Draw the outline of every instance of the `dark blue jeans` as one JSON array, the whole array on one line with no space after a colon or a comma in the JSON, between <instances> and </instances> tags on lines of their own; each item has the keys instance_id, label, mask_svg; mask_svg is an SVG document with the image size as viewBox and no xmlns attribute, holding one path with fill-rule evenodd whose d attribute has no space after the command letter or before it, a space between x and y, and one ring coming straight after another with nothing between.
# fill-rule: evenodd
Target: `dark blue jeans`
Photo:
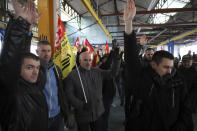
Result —
<instances>
[{"instance_id":1,"label":"dark blue jeans","mask_svg":"<svg viewBox=\"0 0 197 131\"><path fill-rule=\"evenodd\" d=\"M49 127L49 131L64 131L64 121L63 116L59 113L58 115L52 118L49 118L48 127Z\"/></svg>"}]
</instances>

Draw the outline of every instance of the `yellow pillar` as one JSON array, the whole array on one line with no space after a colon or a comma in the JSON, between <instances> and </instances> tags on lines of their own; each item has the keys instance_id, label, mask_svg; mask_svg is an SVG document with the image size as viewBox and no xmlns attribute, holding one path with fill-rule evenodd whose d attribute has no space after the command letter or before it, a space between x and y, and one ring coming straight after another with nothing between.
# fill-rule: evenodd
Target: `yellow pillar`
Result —
<instances>
[{"instance_id":1,"label":"yellow pillar","mask_svg":"<svg viewBox=\"0 0 197 131\"><path fill-rule=\"evenodd\" d=\"M53 52L55 40L54 29L54 9L56 5L55 6L53 0L38 0L38 13L42 15L39 21L38 22L38 36L41 36L42 34L48 37L47 38L47 39L50 43L52 48L52 52Z\"/></svg>"}]
</instances>

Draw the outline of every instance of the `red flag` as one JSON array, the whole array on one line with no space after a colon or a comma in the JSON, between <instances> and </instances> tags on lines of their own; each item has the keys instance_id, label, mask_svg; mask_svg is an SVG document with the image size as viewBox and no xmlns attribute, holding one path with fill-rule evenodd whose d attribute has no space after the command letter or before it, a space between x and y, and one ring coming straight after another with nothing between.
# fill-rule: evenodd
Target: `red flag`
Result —
<instances>
[{"instance_id":1,"label":"red flag","mask_svg":"<svg viewBox=\"0 0 197 131\"><path fill-rule=\"evenodd\" d=\"M105 45L106 47L106 51L108 55L109 53L109 48L107 40Z\"/></svg>"},{"instance_id":2,"label":"red flag","mask_svg":"<svg viewBox=\"0 0 197 131\"><path fill-rule=\"evenodd\" d=\"M78 36L74 46L77 48L80 46L79 39L79 38Z\"/></svg>"},{"instance_id":3,"label":"red flag","mask_svg":"<svg viewBox=\"0 0 197 131\"><path fill-rule=\"evenodd\" d=\"M65 29L63 25L59 15L58 16L58 20L57 27L56 38L54 48L55 50L59 47L61 46L61 39L64 37L65 33Z\"/></svg>"},{"instance_id":4,"label":"red flag","mask_svg":"<svg viewBox=\"0 0 197 131\"><path fill-rule=\"evenodd\" d=\"M86 49L89 53L93 53L94 51L94 50L88 40L86 39L85 43Z\"/></svg>"},{"instance_id":5,"label":"red flag","mask_svg":"<svg viewBox=\"0 0 197 131\"><path fill-rule=\"evenodd\" d=\"M97 54L99 57L100 59L100 54L98 49Z\"/></svg>"},{"instance_id":6,"label":"red flag","mask_svg":"<svg viewBox=\"0 0 197 131\"><path fill-rule=\"evenodd\" d=\"M92 65L92 67L96 67L98 62L100 61L100 55L98 50L93 56Z\"/></svg>"}]
</instances>

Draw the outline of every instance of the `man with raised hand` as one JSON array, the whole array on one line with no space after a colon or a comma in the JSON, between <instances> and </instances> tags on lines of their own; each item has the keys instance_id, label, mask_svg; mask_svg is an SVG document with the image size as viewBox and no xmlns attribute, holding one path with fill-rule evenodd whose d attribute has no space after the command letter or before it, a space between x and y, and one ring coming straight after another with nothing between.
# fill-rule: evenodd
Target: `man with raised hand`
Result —
<instances>
[{"instance_id":1,"label":"man with raised hand","mask_svg":"<svg viewBox=\"0 0 197 131\"><path fill-rule=\"evenodd\" d=\"M194 65L192 65L192 56L190 55L184 55L182 58L182 65L177 69L183 76L187 84L188 91L190 95L189 95L192 105L192 112L195 113L196 113L197 99L197 80L196 82L197 75L197 71Z\"/></svg>"},{"instance_id":2,"label":"man with raised hand","mask_svg":"<svg viewBox=\"0 0 197 131\"><path fill-rule=\"evenodd\" d=\"M13 0L13 5L15 12L15 18L11 18L6 29L4 44L1 55L0 60L0 81L1 85L0 90L0 119L1 131L47 131L48 129L47 122L48 124L47 107L46 101L41 89L41 83L38 79L39 70L40 66L40 61L38 57L33 54L29 53L30 46L29 44L31 40L29 34L30 26L37 22L38 16L35 8L35 4L30 0L26 2L23 9L17 0Z\"/></svg>"},{"instance_id":3,"label":"man with raised hand","mask_svg":"<svg viewBox=\"0 0 197 131\"><path fill-rule=\"evenodd\" d=\"M174 59L173 55L166 51L158 51L154 54L152 59L151 66L146 68L143 68L140 62L139 57L139 50L136 43L136 36L132 26L132 22L136 13L136 10L134 0L127 0L127 2L124 10L125 32L125 37L124 35L125 43L125 51L126 73L126 87L129 92L130 90L130 98L126 98L131 101L129 113L127 114L126 131L193 131L193 126L190 105L187 95L188 95L184 80L180 76L173 68Z\"/></svg>"}]
</instances>

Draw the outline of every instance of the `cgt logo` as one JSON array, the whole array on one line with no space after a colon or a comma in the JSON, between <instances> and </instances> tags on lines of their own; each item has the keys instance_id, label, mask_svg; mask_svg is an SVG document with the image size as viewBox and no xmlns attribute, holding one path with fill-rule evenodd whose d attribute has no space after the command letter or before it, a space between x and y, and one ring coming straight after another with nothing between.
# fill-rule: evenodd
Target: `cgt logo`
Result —
<instances>
[{"instance_id":1,"label":"cgt logo","mask_svg":"<svg viewBox=\"0 0 197 131\"><path fill-rule=\"evenodd\" d=\"M90 47L88 46L87 45L86 49L90 54Z\"/></svg>"}]
</instances>

